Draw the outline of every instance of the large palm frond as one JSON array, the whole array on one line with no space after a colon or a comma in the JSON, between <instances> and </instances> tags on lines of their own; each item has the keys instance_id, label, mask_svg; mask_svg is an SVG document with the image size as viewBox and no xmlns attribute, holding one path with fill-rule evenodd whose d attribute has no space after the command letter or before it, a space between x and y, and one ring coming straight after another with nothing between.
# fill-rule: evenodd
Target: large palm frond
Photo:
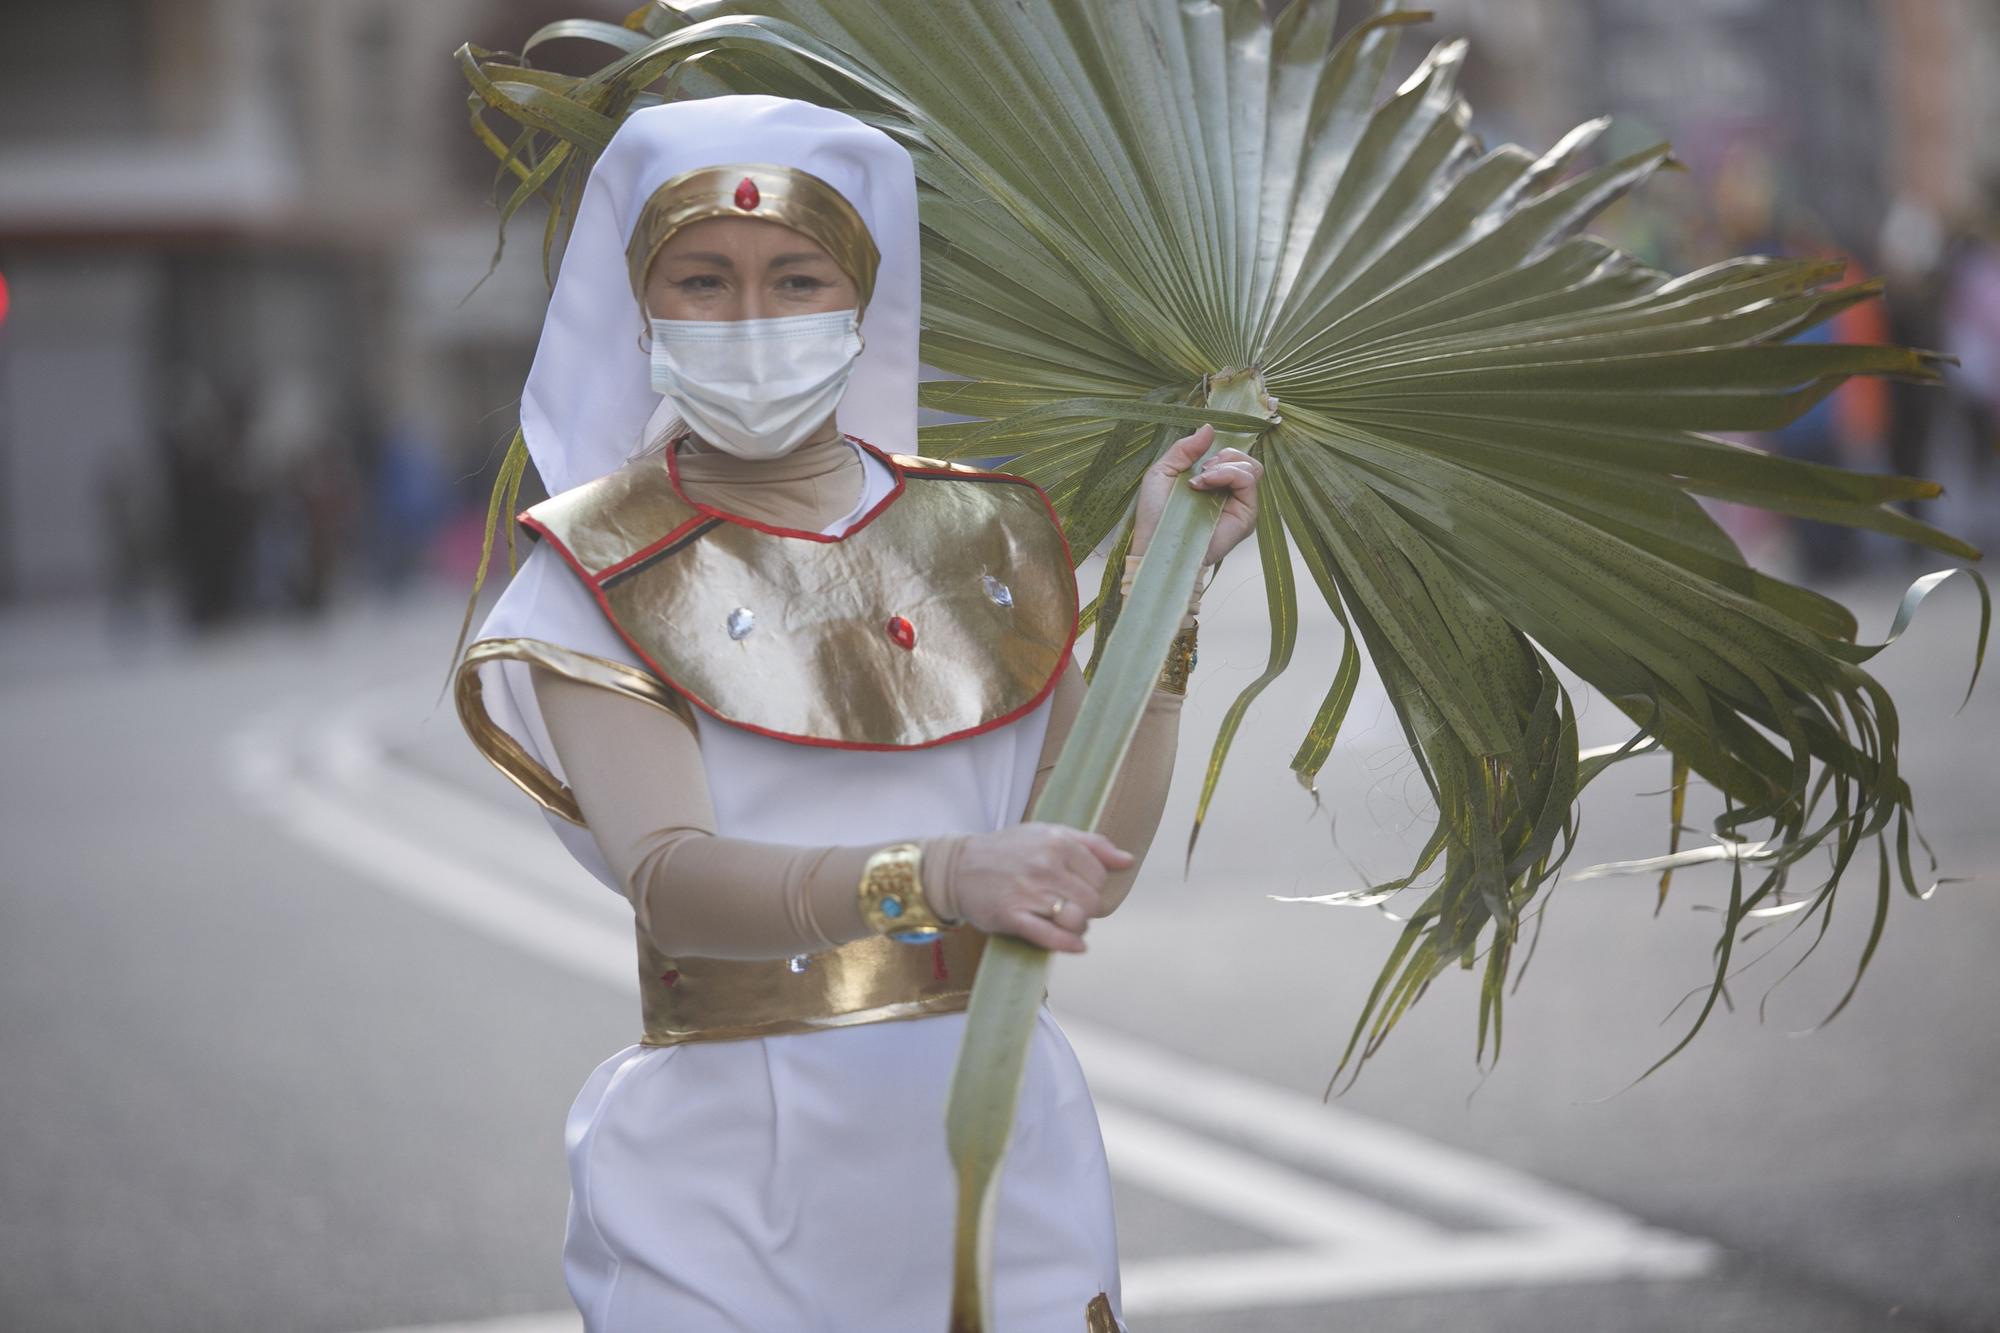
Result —
<instances>
[{"instance_id":1,"label":"large palm frond","mask_svg":"<svg viewBox=\"0 0 2000 1333\"><path fill-rule=\"evenodd\" d=\"M1480 143L1456 85L1465 43L1441 43L1385 101L1377 96L1402 26L1426 16L1381 3L1339 36L1332 0L1297 0L1271 20L1255 0L689 0L636 12L625 28L566 26L540 35L599 38L618 52L595 76L562 81L491 53L464 52L476 114L497 107L523 128L509 141L481 128L514 182L509 211L538 193L552 200L550 245L593 157L624 113L650 98L725 90L775 92L850 109L910 146L923 192L926 361L961 378L924 386L925 404L977 420L928 429L928 453L1013 457L1012 467L1047 487L1081 553L1118 531L1146 466L1174 433L1210 419L1264 460L1268 501L1258 535L1272 622L1269 665L1228 711L1203 780L1197 832L1246 706L1292 659L1298 618L1293 553L1349 636L1291 765L1307 784L1329 758L1366 655L1380 675L1438 809L1435 831L1408 875L1376 888L1421 894L1342 1061L1364 1060L1433 978L1483 959L1479 1050L1498 1049L1501 997L1525 914L1573 846L1579 791L1642 739L1723 794L1717 845L1736 873L1716 952L1712 1007L1742 925L1780 900L1810 853L1829 854L1800 917L1822 913L1857 853L1876 841L1882 882L1926 888L1909 854L1914 799L1899 770L1896 713L1843 606L1751 568L1698 497L1888 533L1961 560L1979 553L1896 507L1938 493L1934 484L1780 459L1713 434L1773 429L1795 419L1855 374L1935 380L1937 357L1914 349L1789 341L1878 290L1821 261L1749 257L1672 277L1580 231L1595 215L1672 160L1666 145L1588 165L1604 121L1585 123L1544 154ZM1106 581L1092 694L1144 695L1213 516L1177 493L1129 606ZM1574 711L1549 659L1561 662L1631 716L1635 742L1604 754L1580 753ZM1088 703L1062 767L1116 765L1130 728ZM1017 1006L1037 990L1004 949L983 965L973 1011L1005 985ZM1079 778L1036 812L1088 824L1095 778ZM1655 870L1719 855L1700 847L1649 863Z\"/></svg>"},{"instance_id":2,"label":"large palm frond","mask_svg":"<svg viewBox=\"0 0 2000 1333\"><path fill-rule=\"evenodd\" d=\"M1330 755L1365 651L1384 681L1438 805L1438 831L1405 884L1437 872L1357 1037L1378 1039L1428 978L1489 944L1481 1020L1496 1013L1521 912L1568 847L1575 793L1601 766L1577 761L1575 729L1544 654L1571 667L1729 802L1717 829L1761 875L1740 910L1766 903L1802 856L1825 844L1842 869L1868 837L1907 835L1912 800L1897 768L1895 705L1864 669L1853 616L1834 600L1755 571L1694 496L1885 532L1965 560L1977 551L1895 507L1939 492L1933 482L1805 464L1712 436L1785 425L1858 373L1935 380L1935 355L1909 348L1785 341L1880 291L1877 282L1836 287L1837 262L1747 256L1673 278L1578 230L1671 158L1665 144L1587 169L1579 165L1606 122L1583 124L1544 154L1480 144L1455 84L1466 44L1441 43L1385 103L1376 99L1401 26L1429 17L1382 3L1336 41L1336 4L1298 0L1272 22L1256 1L692 0L637 10L625 26L567 20L529 40L597 39L620 54L583 79L467 47L475 121L517 185L505 210L545 195L554 245L590 164L625 112L667 96L756 89L846 107L910 145L924 190L926 362L963 378L924 385L926 405L984 420L927 428L925 450L944 456L1003 456L1050 491L1079 551L1092 550L1116 528L1163 439L1201 419L1256 432L1270 496L1262 535L1273 624L1271 664L1229 714L1202 785L1204 814L1244 705L1290 662L1296 619L1290 547L1352 636L1292 763L1308 783ZM1245 369L1280 420L1263 430L1256 395L1219 414L1207 391L1217 377ZM521 126L509 141L484 126L491 106Z\"/></svg>"}]
</instances>

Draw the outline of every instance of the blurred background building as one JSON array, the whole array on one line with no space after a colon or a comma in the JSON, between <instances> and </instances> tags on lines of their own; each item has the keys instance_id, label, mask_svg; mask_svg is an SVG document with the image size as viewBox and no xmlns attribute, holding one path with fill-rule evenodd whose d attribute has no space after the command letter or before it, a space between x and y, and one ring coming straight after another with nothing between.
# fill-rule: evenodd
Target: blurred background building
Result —
<instances>
[{"instance_id":1,"label":"blurred background building","mask_svg":"<svg viewBox=\"0 0 2000 1333\"><path fill-rule=\"evenodd\" d=\"M570 6L452 0L111 0L103 5L11 4L0 19L0 263L9 305L0 332L0 598L42 598L171 579L188 614L206 624L250 608L318 605L337 578L394 579L416 567L467 480L503 434L539 321L543 286L531 231L470 303L495 243L488 160L468 134L454 48L465 39L515 40Z\"/></svg>"},{"instance_id":2,"label":"blurred background building","mask_svg":"<svg viewBox=\"0 0 2000 1333\"><path fill-rule=\"evenodd\" d=\"M340 589L387 586L434 567L462 574L477 543L476 509L512 419L543 301L538 216L522 216L502 264L472 296L493 253L492 164L467 131L456 44L516 45L545 20L582 13L617 18L620 0L101 0L88 4L9 4L0 21L0 602L167 591L182 617L205 626L248 612L317 608ZM2000 329L1980 293L1996 282L1993 182L1999 181L2000 6L1984 0L1437 0L1432 37L1472 36L1466 90L1487 140L1544 145L1590 114L1617 117L1601 151L1616 154L1667 137L1691 172L1656 182L1606 221L1621 243L1676 271L1742 251L1837 252L1890 279L1890 298L1833 337L1892 337L1958 352L1966 367L1948 393L1859 384L1775 447L1863 466L1988 479L2000 369ZM1738 519L1740 537L1834 574L1857 552Z\"/></svg>"}]
</instances>

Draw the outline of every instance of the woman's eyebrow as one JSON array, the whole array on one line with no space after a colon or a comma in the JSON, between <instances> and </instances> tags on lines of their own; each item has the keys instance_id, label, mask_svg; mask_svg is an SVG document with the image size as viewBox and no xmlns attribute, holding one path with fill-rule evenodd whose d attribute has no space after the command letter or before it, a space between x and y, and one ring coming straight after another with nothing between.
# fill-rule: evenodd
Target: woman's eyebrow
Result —
<instances>
[{"instance_id":1,"label":"woman's eyebrow","mask_svg":"<svg viewBox=\"0 0 2000 1333\"><path fill-rule=\"evenodd\" d=\"M771 259L769 266L774 268L789 265L817 262L832 262L830 256L815 252L794 252L776 256Z\"/></svg>"},{"instance_id":2,"label":"woman's eyebrow","mask_svg":"<svg viewBox=\"0 0 2000 1333\"><path fill-rule=\"evenodd\" d=\"M725 254L714 252L675 252L662 256L670 261L680 261L703 262L723 268L734 268L734 261Z\"/></svg>"}]
</instances>

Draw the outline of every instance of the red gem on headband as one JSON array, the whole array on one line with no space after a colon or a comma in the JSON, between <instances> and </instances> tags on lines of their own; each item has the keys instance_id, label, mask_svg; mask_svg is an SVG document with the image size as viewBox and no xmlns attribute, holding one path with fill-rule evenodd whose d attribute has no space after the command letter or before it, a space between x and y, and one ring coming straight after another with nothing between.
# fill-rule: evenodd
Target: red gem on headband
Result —
<instances>
[{"instance_id":1,"label":"red gem on headband","mask_svg":"<svg viewBox=\"0 0 2000 1333\"><path fill-rule=\"evenodd\" d=\"M748 211L757 208L760 202L760 193L754 181L746 176L735 189L734 202L738 208Z\"/></svg>"}]
</instances>

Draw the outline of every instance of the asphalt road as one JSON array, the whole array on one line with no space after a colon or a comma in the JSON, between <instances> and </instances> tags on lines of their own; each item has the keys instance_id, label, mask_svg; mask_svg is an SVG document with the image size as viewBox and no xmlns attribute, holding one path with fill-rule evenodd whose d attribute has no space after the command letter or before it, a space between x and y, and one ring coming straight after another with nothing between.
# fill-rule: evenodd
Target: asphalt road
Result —
<instances>
[{"instance_id":1,"label":"asphalt road","mask_svg":"<svg viewBox=\"0 0 2000 1333\"><path fill-rule=\"evenodd\" d=\"M1238 572L1212 589L1167 832L1126 908L1093 928L1088 956L1058 959L1050 991L1098 1093L1117 1178L1129 1321L1141 1333L1290 1330L1956 1330L2000 1329L2000 1024L2000 871L1994 753L2000 694L1989 681L1961 712L1973 598L1949 589L1878 665L1904 706L1904 758L1949 882L1927 903L1898 899L1874 967L1845 1015L1802 1037L1847 984L1873 885L1855 881L1818 956L1757 1008L1800 944L1786 943L1732 987L1736 1007L1660 1074L1627 1087L1678 1031L1662 1018L1703 976L1722 880L1685 875L1656 919L1650 880L1591 880L1559 886L1494 1070L1474 1067L1471 978L1440 981L1343 1098L1318 1099L1396 924L1373 909L1272 902L1401 872L1423 829L1420 787L1378 693L1365 688L1314 806L1284 765L1335 657L1332 635L1314 631L1246 728L1188 874L1178 855L1206 737L1264 652L1257 590ZM0 875L0 1327L25 1330L369 1330L561 1312L562 1116L588 1071L636 1032L615 898L564 874L536 815L474 758L436 694L457 619L447 593L197 643L110 634L88 611L0 619ZM1641 759L1591 792L1575 866L1662 850L1664 764ZM1840 590L1879 632L1900 588L1872 584ZM1585 744L1623 738L1601 703L1584 711Z\"/></svg>"}]
</instances>

